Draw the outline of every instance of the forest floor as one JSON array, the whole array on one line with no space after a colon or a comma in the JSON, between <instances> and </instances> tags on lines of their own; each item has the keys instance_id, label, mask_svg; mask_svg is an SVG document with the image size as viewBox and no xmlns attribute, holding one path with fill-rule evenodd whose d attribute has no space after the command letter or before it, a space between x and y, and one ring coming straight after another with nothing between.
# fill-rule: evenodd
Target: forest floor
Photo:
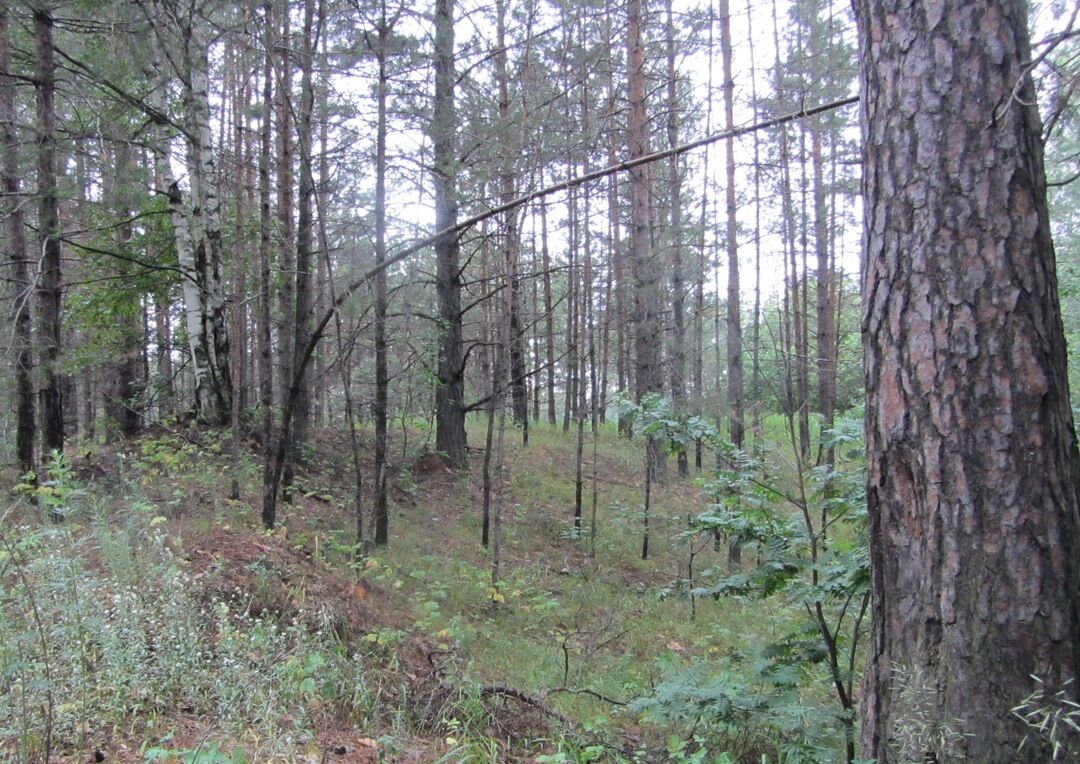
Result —
<instances>
[{"instance_id":1,"label":"forest floor","mask_svg":"<svg viewBox=\"0 0 1080 764\"><path fill-rule=\"evenodd\" d=\"M127 443L75 445L36 506L15 502L2 519L4 607L23 606L24 634L10 618L4 680L8 695L0 748L13 761L50 747L53 762L216 762L714 761L691 756L695 723L651 716L648 704L672 673L722 657L737 662L757 645L777 640L790 625L788 614L748 599L688 597L691 579L725 563L727 552L683 535L688 517L706 510L707 499L695 479L675 476L652 492L649 558L641 559L643 489L640 448L603 426L593 461L591 437L586 431L582 528L574 527L576 432L532 424L527 447L516 430L506 430L500 584L491 586L491 551L481 546L482 453L473 451L467 473L452 474L429 449L422 431L398 431L391 445L390 542L358 559L348 439L340 431L316 430L290 504L280 504L279 529L267 534L259 524L258 443L247 439L239 462L230 459L227 432L162 430ZM14 663L10 643L30 652L38 642L52 645L52 661ZM746 760L762 761L754 741L742 740ZM483 442L482 421L470 421L470 443ZM227 498L233 471L240 477L241 499ZM171 643L171 617L190 631ZM367 460L371 433L362 433Z\"/></svg>"}]
</instances>

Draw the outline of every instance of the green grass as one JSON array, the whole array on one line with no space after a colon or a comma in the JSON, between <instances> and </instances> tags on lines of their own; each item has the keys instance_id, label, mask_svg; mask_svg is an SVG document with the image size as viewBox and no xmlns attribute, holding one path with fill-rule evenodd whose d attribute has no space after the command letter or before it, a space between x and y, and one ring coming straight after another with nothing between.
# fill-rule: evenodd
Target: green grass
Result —
<instances>
[{"instance_id":1,"label":"green grass","mask_svg":"<svg viewBox=\"0 0 1080 764\"><path fill-rule=\"evenodd\" d=\"M211 634L192 655L204 698L229 698L239 684L247 694L231 702L239 724L273 720L252 705L286 709L272 712L303 719L314 674L326 674L334 718L351 719L369 735L421 736L429 759L488 761L500 738L488 724L480 687L494 685L519 689L575 722L572 731L555 725L546 739L513 744L572 761L588 761L600 744L605 760L654 760L660 750L672 761L687 760L693 750L710 751L710 762L775 750L771 738L797 742L831 723L829 684L817 665L800 665L783 677L772 676L766 649L787 637L800 621L797 609L755 599L698 597L693 612L685 583L688 567L687 519L706 510L708 499L697 483L710 472L678 478L671 458L668 484L653 487L649 559L641 560L642 443L619 436L613 422L600 426L596 451L596 539L588 538L592 509L593 435L585 433L583 533L574 533L576 429L530 423L530 444L522 447L519 431L506 429L500 584L491 588L491 552L480 545L480 455L473 453L469 474L412 474L411 463L429 441L424 432L410 432L407 450L392 442L391 453L400 466L391 496L390 543L355 566L349 456L334 440L319 446L297 482L303 488L295 505L280 508L288 532L264 543L285 546L366 585L379 619L362 635L351 635L354 647L335 648L332 634L307 635L295 630L276 647L293 690L290 697L252 692L263 666L231 681L198 650L222 653L220 616L188 607L177 615ZM214 432L200 445L169 436L139 440L122 459L112 487L79 486L72 501L95 507L89 544L115 558L127 579L99 578L76 544L68 544L72 582L102 591L130 586L130 574L146 563L116 540L148 532L176 537L205 538L227 528L258 528L258 455L245 453L239 469L245 500L235 503L224 498L231 472L226 438ZM433 718L417 720L394 672L420 670L404 652L425 652L445 684L457 688ZM696 540L695 584L701 585L726 572L726 550ZM790 462L783 418L768 417L763 443L780 471ZM184 693L168 667L122 651L117 655L151 677L168 674L170 693ZM298 575L268 563L244 563L257 587L272 590L281 574ZM266 623L235 621L236 656L265 632ZM168 561L159 577L141 581L163 595L151 601L146 617L165 600L174 563ZM110 700L108 723L135 730L125 696ZM273 724L264 724L259 751L278 750L275 735L295 740ZM33 624L24 607L15 644L34 646ZM483 443L484 417L469 418L469 443ZM302 595L313 569L287 585ZM21 588L9 568L3 583L11 593ZM227 569L233 549L211 550ZM79 724L67 721L59 730L75 735ZM223 747L240 730L223 728ZM510 713L529 711L506 700ZM33 571L44 587L46 570Z\"/></svg>"}]
</instances>

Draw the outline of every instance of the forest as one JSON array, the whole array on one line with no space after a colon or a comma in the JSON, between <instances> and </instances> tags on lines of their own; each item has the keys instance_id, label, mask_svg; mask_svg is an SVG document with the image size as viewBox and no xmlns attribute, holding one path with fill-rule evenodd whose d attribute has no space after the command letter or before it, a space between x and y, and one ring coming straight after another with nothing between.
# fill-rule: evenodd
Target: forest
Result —
<instances>
[{"instance_id":1,"label":"forest","mask_svg":"<svg viewBox=\"0 0 1080 764\"><path fill-rule=\"evenodd\" d=\"M435 0L412 7L394 0L0 0L0 395L0 760L22 763L466 762L756 764L1080 761L1080 460L1074 422L1080 398L1080 180L1080 5L1059 0Z\"/></svg>"}]
</instances>

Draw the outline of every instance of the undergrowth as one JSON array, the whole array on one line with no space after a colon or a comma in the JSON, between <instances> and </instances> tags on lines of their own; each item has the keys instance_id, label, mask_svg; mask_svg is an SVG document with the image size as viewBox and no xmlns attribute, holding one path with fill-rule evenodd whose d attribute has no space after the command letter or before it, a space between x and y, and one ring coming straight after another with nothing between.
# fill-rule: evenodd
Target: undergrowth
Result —
<instances>
[{"instance_id":1,"label":"undergrowth","mask_svg":"<svg viewBox=\"0 0 1080 764\"><path fill-rule=\"evenodd\" d=\"M655 762L826 762L836 760L845 734L830 695L832 678L801 612L807 589L789 574L807 563L800 535L784 534L784 554L747 534L747 554L786 573L773 579L788 595L731 586L725 551L711 541L714 526L735 537L753 507L782 530L798 517L751 496L743 476L702 470L699 484L676 480L654 491L651 557L639 558L642 489L639 443L621 438L609 424L598 433L597 536L573 529L573 438L549 426L532 427L530 447L508 449L502 581L490 587L488 552L480 547L476 494L466 479L399 466L403 482L392 490L391 544L357 564L348 500L350 479L331 449L316 450L299 481L310 487L286 513L287 533L260 537L249 503L223 501L221 485L227 459L212 432L206 449L172 435L142 439L115 456L114 484L82 484L64 458L55 458L46 479L22 489L40 500L36 509L24 502L0 522L0 737L11 760L32 761L46 752L84 750L103 739L136 740L144 761L240 762L293 759L327 729L349 728L378 739L381 760L392 761L412 743L423 746L422 761ZM287 559L304 560L304 576L324 570L377 595L382 615L355 632L276 609ZM233 527L275 550L273 555L238 558L230 549L195 548L200 541L236 538ZM207 585L210 577L241 559L250 590L233 592ZM242 467L244 493L258 498L258 472L248 454ZM753 466L755 476L772 469L777 492L794 478L780 463ZM314 601L302 580L292 581L299 597L325 611L339 603ZM726 511L735 490L740 514ZM591 463L587 463L587 498L591 502Z\"/></svg>"},{"instance_id":2,"label":"undergrowth","mask_svg":"<svg viewBox=\"0 0 1080 764\"><path fill-rule=\"evenodd\" d=\"M75 749L120 730L136 731L149 744L167 737L176 714L215 720L216 735L256 742L255 748L269 756L277 744L303 743L319 717L329 716L363 724L373 711L367 676L374 661L349 649L329 633L312 632L302 624L248 615L242 606L220 599L199 600L183 562L167 536L165 517L152 514L152 507L135 503L123 521L86 510L80 519L75 505L67 505L68 524L4 524L0 565L0 738L16 761L32 761L50 751Z\"/></svg>"}]
</instances>

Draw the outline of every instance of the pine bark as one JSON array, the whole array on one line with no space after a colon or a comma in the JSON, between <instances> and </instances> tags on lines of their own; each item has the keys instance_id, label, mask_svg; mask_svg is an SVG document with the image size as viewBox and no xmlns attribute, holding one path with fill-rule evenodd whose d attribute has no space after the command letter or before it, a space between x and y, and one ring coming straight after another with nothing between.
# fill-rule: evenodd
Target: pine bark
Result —
<instances>
[{"instance_id":1,"label":"pine bark","mask_svg":"<svg viewBox=\"0 0 1080 764\"><path fill-rule=\"evenodd\" d=\"M275 34L271 0L263 0L263 31L266 47L263 66L262 103L258 168L259 202L259 296L257 322L259 366L259 396L263 445L263 486L262 521L267 529L275 526L276 494L273 471L274 444L273 437L273 387L271 265L271 203L270 174L272 130L272 106L274 73L272 47L269 43Z\"/></svg>"},{"instance_id":2,"label":"pine bark","mask_svg":"<svg viewBox=\"0 0 1080 764\"><path fill-rule=\"evenodd\" d=\"M671 258L672 323L670 362L672 401L676 411L685 411L687 397L686 386L686 358L685 281L682 239L682 170L679 157L674 155L668 160L670 213L669 217ZM665 33L666 37L667 91L667 133L669 148L674 148L679 145L679 126L675 39L672 0L667 0ZM678 453L677 468L680 476L686 476L690 473L687 452L683 450Z\"/></svg>"},{"instance_id":3,"label":"pine bark","mask_svg":"<svg viewBox=\"0 0 1080 764\"><path fill-rule=\"evenodd\" d=\"M821 430L831 430L834 426L835 414L836 346L837 340L835 288L829 236L827 192L824 182L822 140L823 127L819 119L811 124L811 150L814 190L814 227L816 270L816 361L818 389L818 407L822 417ZM823 448L820 460L830 464L834 463L834 448Z\"/></svg>"},{"instance_id":4,"label":"pine bark","mask_svg":"<svg viewBox=\"0 0 1080 764\"><path fill-rule=\"evenodd\" d=\"M549 244L547 208L546 201L541 201L540 207L541 223L541 245L543 278L545 342L546 370L546 407L548 423L552 426L557 424L555 387L555 364L554 309L551 272L552 266Z\"/></svg>"},{"instance_id":5,"label":"pine bark","mask_svg":"<svg viewBox=\"0 0 1080 764\"><path fill-rule=\"evenodd\" d=\"M375 544L388 544L388 524L389 520L386 473L388 426L388 399L389 387L386 327L388 304L386 272L381 269L375 277L375 310L374 341L376 374L373 413L375 433L374 464L375 485L374 502ZM381 4L376 55L378 63L377 102L375 213L375 260L377 267L386 260L386 203L387 101L389 85L387 67L387 56L390 30L384 0Z\"/></svg>"},{"instance_id":6,"label":"pine bark","mask_svg":"<svg viewBox=\"0 0 1080 764\"><path fill-rule=\"evenodd\" d=\"M508 276L510 337L509 354L510 388L515 426L521 427L523 443L528 444L528 376L526 372L523 321L522 316L522 287L519 273L520 237L518 211L515 207L503 215L503 248L506 272ZM515 166L520 156L511 121L509 79L507 68L506 24L507 2L497 2L497 37L494 61L498 93L498 107L500 123L500 203L510 203L517 195Z\"/></svg>"},{"instance_id":7,"label":"pine bark","mask_svg":"<svg viewBox=\"0 0 1080 764\"><path fill-rule=\"evenodd\" d=\"M35 408L33 381L33 347L32 340L31 285L21 191L19 164L20 141L16 125L15 80L6 74L12 71L11 44L8 31L7 5L0 5L0 149L3 153L0 183L5 197L4 210L13 293L11 320L13 327L13 363L15 382L16 434L16 459L23 474L34 470Z\"/></svg>"},{"instance_id":8,"label":"pine bark","mask_svg":"<svg viewBox=\"0 0 1080 764\"><path fill-rule=\"evenodd\" d=\"M296 234L295 312L293 322L293 343L294 357L291 367L294 371L300 367L300 359L295 355L303 352L310 340L313 308L315 259L313 254L314 228L313 210L315 191L313 164L314 56L314 27L315 5L314 0L305 0L300 61L301 91L297 122L297 145L299 156L298 204ZM305 366L304 373L292 381L297 384L290 459L293 465L302 462L312 415L311 375Z\"/></svg>"},{"instance_id":9,"label":"pine bark","mask_svg":"<svg viewBox=\"0 0 1080 764\"><path fill-rule=\"evenodd\" d=\"M464 399L464 379L465 361L462 332L461 281L458 236L445 236L435 243L436 263L436 289L439 303L440 341L436 395L436 447L452 468L464 468L467 462ZM433 178L435 187L436 229L441 231L456 224L458 207L456 140L457 120L455 102L454 0L435 0L435 93L431 126L434 165Z\"/></svg>"},{"instance_id":10,"label":"pine bark","mask_svg":"<svg viewBox=\"0 0 1080 764\"><path fill-rule=\"evenodd\" d=\"M33 10L36 61L37 170L38 190L38 234L41 262L37 291L38 330L36 334L41 382L38 390L41 421L41 447L45 454L64 449L64 427L62 382L59 367L61 344L61 307L62 291L60 231L57 178L55 113L54 106L55 84L55 68L53 46L53 18L50 12L42 8Z\"/></svg>"},{"instance_id":11,"label":"pine bark","mask_svg":"<svg viewBox=\"0 0 1080 764\"><path fill-rule=\"evenodd\" d=\"M660 275L651 246L651 216L648 165L641 165L630 170L631 205L631 253L635 294L634 322L635 326L635 397L639 402L649 393L663 393L663 375L661 353L662 329ZM628 132L628 155L630 162L646 153L647 125L645 94L645 64L641 0L628 0L628 79L629 101ZM661 445L654 436L647 439L647 482L665 479L666 465Z\"/></svg>"},{"instance_id":12,"label":"pine bark","mask_svg":"<svg viewBox=\"0 0 1080 764\"><path fill-rule=\"evenodd\" d=\"M965 736L949 760L998 762L1051 760L1032 735L1024 749L1017 751L1026 731L1010 710L1033 688L1032 674L1056 690L1080 671L1080 494L1080 462L1069 403L1065 348L1046 198L1041 127L1026 67L1031 55L1023 0L975 0L952 4L898 5L880 0L857 0L863 91L865 238L864 340L873 617L864 702L863 751L883 764L898 760L889 740L903 707L894 672L926 672L935 723L957 722Z\"/></svg>"},{"instance_id":13,"label":"pine bark","mask_svg":"<svg viewBox=\"0 0 1080 764\"><path fill-rule=\"evenodd\" d=\"M294 197L294 186L291 27L288 0L280 0L275 24L281 24L276 49L276 78L278 82L276 112L277 149L276 166L277 205L280 270L278 293L279 328L278 347L279 394L283 403L292 385L295 335L289 328L289 319L295 315L295 251L293 203ZM286 466L286 485L291 481L291 466Z\"/></svg>"},{"instance_id":14,"label":"pine bark","mask_svg":"<svg viewBox=\"0 0 1080 764\"><path fill-rule=\"evenodd\" d=\"M143 341L142 312L134 305L129 305L117 318L119 333L119 344L105 371L105 413L114 429L109 431L109 435L119 435L126 438L136 435L140 426L140 418L135 406L134 398L138 389ZM129 244L133 236L132 213L130 195L124 187L125 179L133 170L130 144L120 143L115 152L112 173L103 173L103 192L118 219L122 221L116 229L116 246L122 252Z\"/></svg>"},{"instance_id":15,"label":"pine bark","mask_svg":"<svg viewBox=\"0 0 1080 764\"><path fill-rule=\"evenodd\" d=\"M737 212L735 188L734 138L729 136L725 141L725 176L726 250L728 265L726 333L729 433L731 444L738 449L743 448L745 429L743 391L742 334L740 300L740 274L737 235ZM719 20L723 77L723 91L725 130L730 133L734 126L734 86L732 60L731 14L729 0L719 0ZM728 565L735 568L741 564L741 547L736 543L730 543L728 550Z\"/></svg>"}]
</instances>

